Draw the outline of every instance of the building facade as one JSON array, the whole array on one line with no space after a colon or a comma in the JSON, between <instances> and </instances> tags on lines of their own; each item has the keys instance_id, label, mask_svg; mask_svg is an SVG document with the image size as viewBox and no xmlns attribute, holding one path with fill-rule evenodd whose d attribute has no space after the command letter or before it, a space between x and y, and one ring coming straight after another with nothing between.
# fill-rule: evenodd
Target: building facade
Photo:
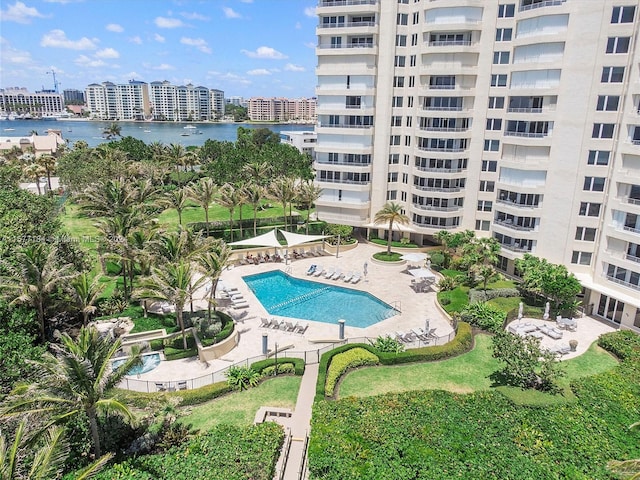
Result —
<instances>
[{"instance_id":1,"label":"building facade","mask_svg":"<svg viewBox=\"0 0 640 480\"><path fill-rule=\"evenodd\" d=\"M58 114L64 112L64 105L63 96L54 92L28 92L26 88L8 88L6 89L0 89L0 112L7 114L30 115L35 117Z\"/></svg>"},{"instance_id":2,"label":"building facade","mask_svg":"<svg viewBox=\"0 0 640 480\"><path fill-rule=\"evenodd\" d=\"M315 147L317 140L317 134L313 131L281 131L280 134L281 143L285 143L294 147L304 154L308 155L313 160L315 160Z\"/></svg>"},{"instance_id":3,"label":"building facade","mask_svg":"<svg viewBox=\"0 0 640 480\"><path fill-rule=\"evenodd\" d=\"M125 84L115 84L111 82L104 82L101 84L89 84L85 90L85 96L87 107L91 113L91 117L103 120L143 120L150 116L150 105L147 84L144 82L132 80Z\"/></svg>"},{"instance_id":4,"label":"building facade","mask_svg":"<svg viewBox=\"0 0 640 480\"><path fill-rule=\"evenodd\" d=\"M493 236L502 244L500 268L512 274L515 260L527 252L567 266L583 282L585 310L626 328L640 329L640 49L637 44L640 4L639 0L430 0L319 0L317 11L317 111L316 180L324 193L317 203L319 219L361 227L367 226L386 201L400 202L411 221L411 238L425 244L441 229L474 230L480 235Z\"/></svg>"},{"instance_id":5,"label":"building facade","mask_svg":"<svg viewBox=\"0 0 640 480\"><path fill-rule=\"evenodd\" d=\"M64 89L63 92L64 102L66 106L71 104L76 105L84 105L85 101L84 92L80 90L74 89Z\"/></svg>"},{"instance_id":6,"label":"building facade","mask_svg":"<svg viewBox=\"0 0 640 480\"><path fill-rule=\"evenodd\" d=\"M289 99L285 98L275 98L253 97L248 100L247 114L250 120L255 121L284 122L315 122L317 118L316 113L316 98Z\"/></svg>"},{"instance_id":7,"label":"building facade","mask_svg":"<svg viewBox=\"0 0 640 480\"><path fill-rule=\"evenodd\" d=\"M174 85L167 81L157 81L150 84L150 93L154 120L173 121L200 121L215 120L221 118L224 113L224 91L206 88L202 86L184 85Z\"/></svg>"}]
</instances>

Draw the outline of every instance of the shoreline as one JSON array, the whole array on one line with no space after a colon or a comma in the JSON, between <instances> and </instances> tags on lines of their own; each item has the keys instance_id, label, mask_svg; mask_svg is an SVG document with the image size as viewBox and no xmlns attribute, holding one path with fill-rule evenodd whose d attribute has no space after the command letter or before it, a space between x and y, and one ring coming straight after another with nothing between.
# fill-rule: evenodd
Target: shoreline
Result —
<instances>
[{"instance_id":1,"label":"shoreline","mask_svg":"<svg viewBox=\"0 0 640 480\"><path fill-rule=\"evenodd\" d=\"M204 125L229 124L244 125L308 125L312 126L317 123L314 121L298 121L280 122L252 121L248 120L239 122L225 120L219 121L165 121L143 120L106 120L82 118L63 118L54 120L33 118L34 119L18 119L23 121L52 122L62 121L79 122L111 123L124 124L145 124L168 125L179 125L183 124ZM0 120L1 121L12 122L15 120Z\"/></svg>"}]
</instances>

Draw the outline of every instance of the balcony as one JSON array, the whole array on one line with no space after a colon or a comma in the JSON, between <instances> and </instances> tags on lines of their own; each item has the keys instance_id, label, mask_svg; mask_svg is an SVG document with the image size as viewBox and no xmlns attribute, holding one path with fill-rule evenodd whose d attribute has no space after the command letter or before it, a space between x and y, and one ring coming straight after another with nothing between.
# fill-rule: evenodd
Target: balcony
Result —
<instances>
[{"instance_id":1,"label":"balcony","mask_svg":"<svg viewBox=\"0 0 640 480\"><path fill-rule=\"evenodd\" d=\"M425 131L449 132L462 132L466 131L470 128L468 127L445 127L425 126L420 126L419 129Z\"/></svg>"},{"instance_id":2,"label":"balcony","mask_svg":"<svg viewBox=\"0 0 640 480\"><path fill-rule=\"evenodd\" d=\"M428 211L451 212L459 211L464 207L460 206L441 206L425 205L414 203L411 205L417 209Z\"/></svg>"},{"instance_id":3,"label":"balcony","mask_svg":"<svg viewBox=\"0 0 640 480\"><path fill-rule=\"evenodd\" d=\"M359 180L337 179L317 178L316 181L319 183L346 184L344 185L366 185L370 184L370 180Z\"/></svg>"},{"instance_id":4,"label":"balcony","mask_svg":"<svg viewBox=\"0 0 640 480\"><path fill-rule=\"evenodd\" d=\"M629 281L619 279L604 272L603 275L606 279L617 284L636 290L640 290L640 285L635 284L628 282Z\"/></svg>"},{"instance_id":5,"label":"balcony","mask_svg":"<svg viewBox=\"0 0 640 480\"><path fill-rule=\"evenodd\" d=\"M449 41L429 41L428 44L429 47L433 47L454 46L471 46L472 44L471 40L451 40Z\"/></svg>"},{"instance_id":6,"label":"balcony","mask_svg":"<svg viewBox=\"0 0 640 480\"><path fill-rule=\"evenodd\" d=\"M464 147L458 147L446 148L432 147L418 146L418 149L422 151L440 152L447 153L456 153L463 152L468 148Z\"/></svg>"},{"instance_id":7,"label":"balcony","mask_svg":"<svg viewBox=\"0 0 640 480\"><path fill-rule=\"evenodd\" d=\"M416 222L417 221L412 221L412 224L420 228L439 230L447 230L454 229L458 227L458 225L434 225Z\"/></svg>"},{"instance_id":8,"label":"balcony","mask_svg":"<svg viewBox=\"0 0 640 480\"><path fill-rule=\"evenodd\" d=\"M514 201L507 199L498 199L495 203L499 204L520 209L533 209L540 208L541 204L540 203L536 204L528 204L518 203Z\"/></svg>"},{"instance_id":9,"label":"balcony","mask_svg":"<svg viewBox=\"0 0 640 480\"><path fill-rule=\"evenodd\" d=\"M635 256L628 254L624 254L624 259L630 261L640 264L640 257Z\"/></svg>"},{"instance_id":10,"label":"balcony","mask_svg":"<svg viewBox=\"0 0 640 480\"><path fill-rule=\"evenodd\" d=\"M544 111L543 108L532 108L534 107L528 108L513 108L509 107L511 108L507 108L507 112L510 113L541 113Z\"/></svg>"},{"instance_id":11,"label":"balcony","mask_svg":"<svg viewBox=\"0 0 640 480\"><path fill-rule=\"evenodd\" d=\"M322 44L317 46L317 48L322 49L357 49L359 48L364 49L373 48L378 45L371 43L365 43L351 44L347 43L345 44Z\"/></svg>"},{"instance_id":12,"label":"balcony","mask_svg":"<svg viewBox=\"0 0 640 480\"><path fill-rule=\"evenodd\" d=\"M412 185L418 190L428 192L452 193L454 193L462 191L464 187L433 187L414 185L416 184Z\"/></svg>"},{"instance_id":13,"label":"balcony","mask_svg":"<svg viewBox=\"0 0 640 480\"><path fill-rule=\"evenodd\" d=\"M370 22L365 21L361 22L345 22L335 23L319 24L317 28L326 29L334 28L365 27L372 27L376 26L376 22Z\"/></svg>"},{"instance_id":14,"label":"balcony","mask_svg":"<svg viewBox=\"0 0 640 480\"><path fill-rule=\"evenodd\" d=\"M338 128L361 129L369 129L373 127L373 125L357 125L342 123L319 123L318 126L324 128Z\"/></svg>"},{"instance_id":15,"label":"balcony","mask_svg":"<svg viewBox=\"0 0 640 480\"><path fill-rule=\"evenodd\" d=\"M543 138L549 136L549 133L527 132L509 131L505 131L503 135L508 136L526 138Z\"/></svg>"},{"instance_id":16,"label":"balcony","mask_svg":"<svg viewBox=\"0 0 640 480\"><path fill-rule=\"evenodd\" d=\"M416 166L416 169L422 172L437 173L449 174L452 173L461 173L465 171L465 169L459 168L433 168Z\"/></svg>"},{"instance_id":17,"label":"balcony","mask_svg":"<svg viewBox=\"0 0 640 480\"><path fill-rule=\"evenodd\" d=\"M423 105L422 110L427 111L463 111L463 107L461 106L444 106L440 107L432 106L424 106Z\"/></svg>"},{"instance_id":18,"label":"balcony","mask_svg":"<svg viewBox=\"0 0 640 480\"><path fill-rule=\"evenodd\" d=\"M529 232L534 231L535 227L522 226L515 223L514 224L512 220L494 220L494 224L502 226L511 229L519 231Z\"/></svg>"},{"instance_id":19,"label":"balcony","mask_svg":"<svg viewBox=\"0 0 640 480\"><path fill-rule=\"evenodd\" d=\"M317 7L323 7L344 6L370 5L377 5L377 0L320 0Z\"/></svg>"},{"instance_id":20,"label":"balcony","mask_svg":"<svg viewBox=\"0 0 640 480\"><path fill-rule=\"evenodd\" d=\"M526 5L521 5L519 9L520 12L527 11L539 8L553 6L560 6L564 4L566 0L545 0L533 3Z\"/></svg>"},{"instance_id":21,"label":"balcony","mask_svg":"<svg viewBox=\"0 0 640 480\"><path fill-rule=\"evenodd\" d=\"M532 252L533 246L522 246L519 242L516 242L512 243L500 243L501 247L505 249L509 250L513 252L523 253L524 252Z\"/></svg>"}]
</instances>

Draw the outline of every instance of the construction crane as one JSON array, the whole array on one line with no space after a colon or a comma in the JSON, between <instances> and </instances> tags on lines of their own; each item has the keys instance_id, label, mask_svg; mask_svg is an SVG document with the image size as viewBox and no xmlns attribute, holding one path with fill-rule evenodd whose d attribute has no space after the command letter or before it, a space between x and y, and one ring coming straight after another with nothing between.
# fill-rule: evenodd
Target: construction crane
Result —
<instances>
[{"instance_id":1,"label":"construction crane","mask_svg":"<svg viewBox=\"0 0 640 480\"><path fill-rule=\"evenodd\" d=\"M53 81L55 93L59 93L59 84L56 78L56 74L54 69L53 68L51 69L53 70L45 72L48 74L51 74L53 78Z\"/></svg>"}]
</instances>

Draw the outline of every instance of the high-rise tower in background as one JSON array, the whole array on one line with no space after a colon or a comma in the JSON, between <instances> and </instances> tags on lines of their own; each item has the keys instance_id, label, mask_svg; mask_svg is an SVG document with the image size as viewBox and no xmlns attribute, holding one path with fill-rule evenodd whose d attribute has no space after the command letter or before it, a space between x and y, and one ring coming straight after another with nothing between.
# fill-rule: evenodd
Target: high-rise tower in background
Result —
<instances>
[{"instance_id":1,"label":"high-rise tower in background","mask_svg":"<svg viewBox=\"0 0 640 480\"><path fill-rule=\"evenodd\" d=\"M638 43L640 1L633 0L320 0L318 4L316 181L324 192L317 204L319 218L331 222L370 228L374 214L389 200L400 203L411 220L409 236L421 245L440 229L474 230L480 235L491 235L502 244L500 268L513 273L513 260L527 252L567 266L585 286L584 305L589 312L626 327L640 329L640 47Z\"/></svg>"}]
</instances>

